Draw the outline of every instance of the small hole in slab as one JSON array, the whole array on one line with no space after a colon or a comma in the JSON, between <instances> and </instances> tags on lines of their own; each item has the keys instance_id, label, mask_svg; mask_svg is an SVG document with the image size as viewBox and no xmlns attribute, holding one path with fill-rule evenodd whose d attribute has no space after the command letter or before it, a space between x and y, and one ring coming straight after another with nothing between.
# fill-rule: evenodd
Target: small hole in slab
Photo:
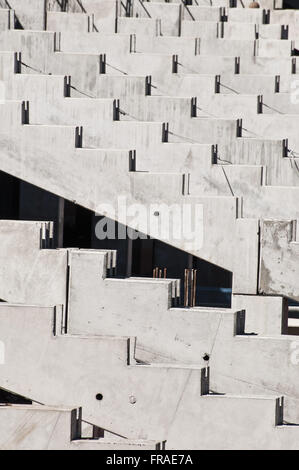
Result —
<instances>
[{"instance_id":1,"label":"small hole in slab","mask_svg":"<svg viewBox=\"0 0 299 470\"><path fill-rule=\"evenodd\" d=\"M203 360L205 361L209 361L210 357L207 353L205 355L204 353Z\"/></svg>"},{"instance_id":2,"label":"small hole in slab","mask_svg":"<svg viewBox=\"0 0 299 470\"><path fill-rule=\"evenodd\" d=\"M100 393L99 392L96 396L96 400L101 401L103 399L103 395Z\"/></svg>"}]
</instances>

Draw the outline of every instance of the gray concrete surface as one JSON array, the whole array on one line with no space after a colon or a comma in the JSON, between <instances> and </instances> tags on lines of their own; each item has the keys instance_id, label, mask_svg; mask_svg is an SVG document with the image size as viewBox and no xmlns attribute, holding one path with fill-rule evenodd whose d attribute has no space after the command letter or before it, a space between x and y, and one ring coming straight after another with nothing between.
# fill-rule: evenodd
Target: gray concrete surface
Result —
<instances>
[{"instance_id":1,"label":"gray concrete surface","mask_svg":"<svg viewBox=\"0 0 299 470\"><path fill-rule=\"evenodd\" d=\"M3 403L0 407L0 449L110 449L298 449L298 427L287 425L299 422L297 319L288 320L289 311L295 316L299 294L298 232L299 208L298 74L299 10L282 10L282 1L260 0L261 9L249 9L249 0L238 1L233 9L227 0L215 0L209 5L202 0L185 5L180 1L121 2L117 0L69 0L64 6L56 0L0 0L0 171L90 211L104 215L185 253L190 267L196 258L231 274L231 308L199 305L182 305L180 279L131 276L133 246L128 243L126 278L116 275L118 244L112 249L88 249L82 246L53 248L56 226L45 216L36 221L0 220L0 389L32 400L32 404ZM200 210L194 217L199 223L194 240L159 235L147 222L174 204ZM128 206L143 207L142 217L128 220L117 207L119 196L126 197ZM59 236L62 241L63 217L60 221ZM173 213L169 223L177 224ZM216 276L207 282L218 284ZM11 204L6 193L3 203Z\"/></svg>"}]
</instances>

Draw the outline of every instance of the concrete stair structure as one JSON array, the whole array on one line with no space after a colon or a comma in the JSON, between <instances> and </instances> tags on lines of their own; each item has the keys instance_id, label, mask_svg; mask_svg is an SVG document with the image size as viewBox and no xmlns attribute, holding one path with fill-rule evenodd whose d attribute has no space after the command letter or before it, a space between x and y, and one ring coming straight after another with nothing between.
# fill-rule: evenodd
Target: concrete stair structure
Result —
<instances>
[{"instance_id":1,"label":"concrete stair structure","mask_svg":"<svg viewBox=\"0 0 299 470\"><path fill-rule=\"evenodd\" d=\"M33 401L31 405L7 403L0 407L0 448L6 449L131 450L172 449L298 449L297 426L288 424L299 423L299 405L296 346L297 324L287 318L296 315L299 300L298 235L299 205L298 76L299 10L285 10L280 0L260 0L260 9L248 8L250 1L195 1L44 0L0 0L0 172L53 195L57 200L92 212L95 220L98 215L163 244L165 253L171 249L186 256L185 268L195 267L197 260L231 275L231 307L206 306L191 289L192 304L185 305L188 282L170 275L134 275L134 242L127 241L126 276L117 275L121 245L65 246L63 214L59 213L55 223L43 213L35 220L15 220L15 216L0 218L0 337L6 356L0 367L0 388ZM185 238L156 230L171 206L190 209L196 229L185 227ZM142 208L141 216L129 218L118 207L120 197L126 198L127 207ZM170 212L170 226L177 226L176 212ZM155 268L152 254L147 256L146 263Z\"/></svg>"},{"instance_id":2,"label":"concrete stair structure","mask_svg":"<svg viewBox=\"0 0 299 470\"><path fill-rule=\"evenodd\" d=\"M296 437L297 427L284 425L283 414L283 400L279 397L261 396L215 395L210 392L209 377L209 370L180 364L176 365L164 363L145 365L135 363L131 342L128 338L122 337L67 335L60 336L58 311L51 308L7 305L1 307L2 336L5 340L6 348L6 361L2 367L5 380L3 384L7 390L12 388L24 396L34 395L33 400L42 403L84 401L83 421L98 423L100 416L103 429L113 426L113 433L124 437L124 430L129 438L134 433L145 436L150 440L153 433L167 437L168 448L182 449L189 448L205 448L213 445L217 448L230 447L260 448L267 447L281 449L290 447L290 433L296 448ZM218 430L213 427L208 428L215 436L215 443L207 444L204 438L206 429L201 427L203 433L194 433L199 417L209 416L213 409L219 421ZM32 338L32 333L27 329L31 339L21 331L29 320L40 333ZM222 428L232 429L231 440L223 442ZM107 366L109 361L110 377L96 372ZM234 419L224 421L224 410L232 417L239 415L238 422ZM14 337L6 338L12 326L11 317L14 321ZM40 382L39 390L33 391L32 386L39 376ZM240 432L244 437L241 442L232 438ZM245 433L246 429L256 428L258 424L260 428L253 433ZM163 400L156 400L163 387ZM179 433L183 430L184 441L180 443ZM92 361L90 354L96 353L97 361ZM262 445L259 439L260 432L265 437ZM54 366L56 374L50 376L49 372ZM148 386L144 388L141 378L147 381ZM116 376L122 385L115 386ZM48 409L41 406L39 410L46 413ZM119 420L120 411L122 416L126 416L126 420ZM25 362L27 374L22 374ZM28 425L29 417L24 416L24 420ZM28 414L35 415L35 408ZM277 432L279 426L283 426L281 432Z\"/></svg>"},{"instance_id":3,"label":"concrete stair structure","mask_svg":"<svg viewBox=\"0 0 299 470\"><path fill-rule=\"evenodd\" d=\"M111 450L121 450L129 448L131 450L154 450L163 448L163 443L140 440L133 441L116 435L103 429L90 425L82 420L82 409L72 409L34 405L4 405L0 405L1 427L0 436L1 434L0 450ZM84 428L86 434L86 423L91 430L92 436L85 437L82 431Z\"/></svg>"}]
</instances>

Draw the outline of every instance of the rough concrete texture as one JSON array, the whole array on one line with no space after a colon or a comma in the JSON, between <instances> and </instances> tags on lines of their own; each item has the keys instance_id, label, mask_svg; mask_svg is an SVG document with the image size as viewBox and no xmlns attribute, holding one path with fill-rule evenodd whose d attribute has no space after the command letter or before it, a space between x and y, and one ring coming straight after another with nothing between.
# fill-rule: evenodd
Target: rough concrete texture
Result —
<instances>
[{"instance_id":1,"label":"rough concrete texture","mask_svg":"<svg viewBox=\"0 0 299 470\"><path fill-rule=\"evenodd\" d=\"M166 276L131 276L134 259L128 241L127 276L117 276L117 247L54 246L54 230L63 235L63 221L56 226L44 214L37 220L0 220L0 332L0 449L127 450L194 449L299 449L299 427L299 402L297 324L288 321L289 307L294 317L299 307L288 305L299 301L299 244L298 237L299 203L299 83L298 72L299 10L283 10L281 0L259 0L260 8L250 8L250 0L231 2L224 0L190 2L97 0L0 0L0 171L49 192L59 198L114 220L183 252L188 258L189 268L196 258L232 274L232 307L202 305L195 295L193 304L186 304L186 287L177 279ZM164 215L152 205L201 207L197 235L190 243L191 227L185 229L189 238L158 235L147 220ZM116 207L120 196L126 196L127 205L143 206L142 217L128 220ZM177 223L174 214L170 214L170 225Z\"/></svg>"}]
</instances>

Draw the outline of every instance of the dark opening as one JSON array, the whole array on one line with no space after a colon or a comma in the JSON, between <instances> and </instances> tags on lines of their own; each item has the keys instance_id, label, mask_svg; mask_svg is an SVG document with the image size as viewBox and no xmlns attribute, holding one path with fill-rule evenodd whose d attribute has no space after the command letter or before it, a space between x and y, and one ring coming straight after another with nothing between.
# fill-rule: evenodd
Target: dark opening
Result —
<instances>
[{"instance_id":1,"label":"dark opening","mask_svg":"<svg viewBox=\"0 0 299 470\"><path fill-rule=\"evenodd\" d=\"M283 9L299 9L299 0L284 0L283 3Z\"/></svg>"},{"instance_id":2,"label":"dark opening","mask_svg":"<svg viewBox=\"0 0 299 470\"><path fill-rule=\"evenodd\" d=\"M91 237L93 214L92 212L80 206L65 200L51 193L5 173L0 171L0 218L14 220L54 221L54 246L86 248L91 248Z\"/></svg>"},{"instance_id":3,"label":"dark opening","mask_svg":"<svg viewBox=\"0 0 299 470\"><path fill-rule=\"evenodd\" d=\"M100 240L96 235L97 223L104 219L87 209L4 173L0 171L0 219L54 221L54 246L117 250L117 276L122 277L131 276L144 277L153 277L153 270L158 267L162 273L161 277L181 279L181 301L184 296L184 277L185 269L197 269L195 305L199 306L222 307L231 307L232 273L202 259L191 256L185 252L158 240L151 239L144 235L133 242L126 237L127 230L123 225L115 223L116 239L108 239Z\"/></svg>"},{"instance_id":4,"label":"dark opening","mask_svg":"<svg viewBox=\"0 0 299 470\"><path fill-rule=\"evenodd\" d=\"M96 396L96 400L100 401L103 400L103 395L100 393L99 392Z\"/></svg>"},{"instance_id":5,"label":"dark opening","mask_svg":"<svg viewBox=\"0 0 299 470\"><path fill-rule=\"evenodd\" d=\"M54 221L54 244L58 247L59 226L58 222L60 198L55 195L3 172L0 172L0 219L19 220Z\"/></svg>"},{"instance_id":6,"label":"dark opening","mask_svg":"<svg viewBox=\"0 0 299 470\"><path fill-rule=\"evenodd\" d=\"M232 273L211 263L199 258L191 256L187 253L161 241L148 239L144 240L139 239L133 242L133 252L132 275L139 276L152 277L154 268L159 266L163 274L166 267L167 278L181 279L181 298L183 298L183 289L184 273L187 268L197 270L196 294L196 305L200 306L223 307L230 308L231 304L232 280Z\"/></svg>"},{"instance_id":7,"label":"dark opening","mask_svg":"<svg viewBox=\"0 0 299 470\"><path fill-rule=\"evenodd\" d=\"M63 243L63 247L91 248L91 232L93 216L93 213L87 209L81 206L75 204L69 201L65 200L64 203L64 222Z\"/></svg>"},{"instance_id":8,"label":"dark opening","mask_svg":"<svg viewBox=\"0 0 299 470\"><path fill-rule=\"evenodd\" d=\"M8 391L0 388L0 403L3 404L32 404L32 401L22 396Z\"/></svg>"},{"instance_id":9,"label":"dark opening","mask_svg":"<svg viewBox=\"0 0 299 470\"><path fill-rule=\"evenodd\" d=\"M10 219L14 220L19 218L19 213L20 191L20 180L3 172L0 172L0 219Z\"/></svg>"}]
</instances>

